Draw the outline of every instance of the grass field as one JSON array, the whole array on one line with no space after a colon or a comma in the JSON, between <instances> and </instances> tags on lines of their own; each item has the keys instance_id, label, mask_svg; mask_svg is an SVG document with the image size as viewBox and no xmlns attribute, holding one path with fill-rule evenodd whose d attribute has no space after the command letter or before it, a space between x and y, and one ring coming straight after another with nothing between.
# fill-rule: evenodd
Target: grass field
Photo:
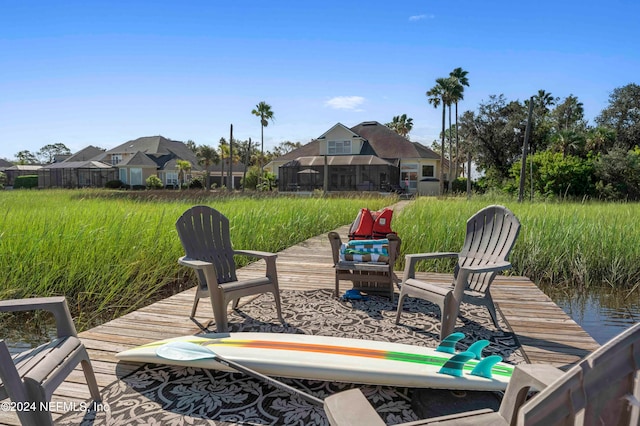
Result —
<instances>
[{"instance_id":1,"label":"grass field","mask_svg":"<svg viewBox=\"0 0 640 426\"><path fill-rule=\"evenodd\" d=\"M177 258L184 254L174 227L175 220L191 205L204 203L212 206L230 218L232 240L235 247L248 249L277 252L311 237L351 222L361 207L379 208L388 204L389 198L284 198L219 197L203 200L186 193L172 192L174 196L190 198L170 200L152 197L130 198L125 192L49 190L45 191L0 191L0 272L0 298L66 295L80 329L105 319L121 315L185 287L186 268L177 265Z\"/></svg>"},{"instance_id":2,"label":"grass field","mask_svg":"<svg viewBox=\"0 0 640 426\"><path fill-rule=\"evenodd\" d=\"M234 247L276 252L352 221L360 208L367 207L375 210L396 202L389 198L341 198L223 197L202 199L198 192L169 192L173 199L142 192L50 190L46 191L0 191L0 299L52 295L66 295L80 330L106 319L118 316L187 287L187 270L175 262L183 253L174 226L175 220L191 205L203 203L215 207L230 219ZM634 204L574 203L519 203L509 200L466 199L458 198L439 199L430 197L414 200L393 218L392 227L402 238L402 254L437 251L458 251L463 244L466 220L477 211L490 204L503 204L512 210L522 223L522 229L511 258L514 268L508 273L527 276L535 282L550 282L585 287L602 285L630 289L637 287L640 279L640 235L638 206ZM439 271L451 271L453 265L444 261L421 266ZM403 269L403 255L397 269Z\"/></svg>"},{"instance_id":3,"label":"grass field","mask_svg":"<svg viewBox=\"0 0 640 426\"><path fill-rule=\"evenodd\" d=\"M584 287L604 285L614 287L631 289L638 286L640 278L640 210L638 204L624 203L519 203L508 200L487 200L480 197L468 201L463 198L436 199L432 198L420 198L406 208L394 223L394 229L403 239L403 253L441 251L459 251L464 240L466 220L480 209L490 204L502 204L511 209L521 222L521 231L510 259L513 265L512 274L527 276L535 282L548 282ZM429 267L451 270L451 266L443 263L429 265Z\"/></svg>"}]
</instances>

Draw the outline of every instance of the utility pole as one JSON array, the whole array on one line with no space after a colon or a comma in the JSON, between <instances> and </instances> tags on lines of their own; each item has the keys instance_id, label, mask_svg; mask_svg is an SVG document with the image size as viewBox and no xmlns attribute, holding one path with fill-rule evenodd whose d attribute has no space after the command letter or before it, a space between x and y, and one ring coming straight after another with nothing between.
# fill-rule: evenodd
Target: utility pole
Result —
<instances>
[{"instance_id":1,"label":"utility pole","mask_svg":"<svg viewBox=\"0 0 640 426\"><path fill-rule=\"evenodd\" d=\"M518 202L522 203L524 195L524 189L526 174L526 159L528 146L531 130L532 125L532 121L533 105L534 97L532 96L529 101L529 105L527 122L526 126L525 135L523 143L522 154L519 189Z\"/></svg>"}]
</instances>

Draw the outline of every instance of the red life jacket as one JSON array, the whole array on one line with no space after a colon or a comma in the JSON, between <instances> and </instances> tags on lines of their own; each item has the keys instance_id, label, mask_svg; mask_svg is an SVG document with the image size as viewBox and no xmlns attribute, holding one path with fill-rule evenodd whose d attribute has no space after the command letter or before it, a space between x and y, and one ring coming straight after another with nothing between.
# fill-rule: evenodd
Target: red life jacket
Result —
<instances>
[{"instance_id":1,"label":"red life jacket","mask_svg":"<svg viewBox=\"0 0 640 426\"><path fill-rule=\"evenodd\" d=\"M385 238L388 233L394 233L391 228L391 222L393 214L393 210L385 208L383 210L372 213L374 219L374 223L372 229L372 235L373 239L378 239Z\"/></svg>"},{"instance_id":2,"label":"red life jacket","mask_svg":"<svg viewBox=\"0 0 640 426\"><path fill-rule=\"evenodd\" d=\"M388 233L394 233L391 229L391 221L393 213L391 209L385 208L380 211L372 212L367 208L362 208L359 212L356 218L352 224L349 230L348 236L350 241L351 240L380 239L385 238Z\"/></svg>"}]
</instances>

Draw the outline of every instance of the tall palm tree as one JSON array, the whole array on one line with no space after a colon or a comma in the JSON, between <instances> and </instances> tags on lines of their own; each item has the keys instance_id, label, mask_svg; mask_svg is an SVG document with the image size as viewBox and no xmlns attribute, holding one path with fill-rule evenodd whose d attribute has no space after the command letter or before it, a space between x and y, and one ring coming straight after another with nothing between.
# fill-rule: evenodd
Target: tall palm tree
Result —
<instances>
[{"instance_id":1,"label":"tall palm tree","mask_svg":"<svg viewBox=\"0 0 640 426\"><path fill-rule=\"evenodd\" d=\"M256 108L251 111L252 114L260 118L261 124L261 156L260 165L262 168L262 157L264 157L264 127L268 127L269 120L274 121L274 114L272 110L270 105L263 101L260 101L256 107Z\"/></svg>"},{"instance_id":2,"label":"tall palm tree","mask_svg":"<svg viewBox=\"0 0 640 426\"><path fill-rule=\"evenodd\" d=\"M186 176L191 170L192 165L189 161L185 160L176 160L176 166L178 170L178 174L180 183L180 188L181 190L184 185Z\"/></svg>"},{"instance_id":3,"label":"tall palm tree","mask_svg":"<svg viewBox=\"0 0 640 426\"><path fill-rule=\"evenodd\" d=\"M199 160L199 163L205 167L206 177L205 189L210 190L210 165L217 164L221 161L216 149L208 145L202 145L197 147L196 154Z\"/></svg>"},{"instance_id":4,"label":"tall palm tree","mask_svg":"<svg viewBox=\"0 0 640 426\"><path fill-rule=\"evenodd\" d=\"M450 73L450 77L456 79L458 83L454 101L455 105L455 126L456 140L455 157L456 157L454 174L457 178L458 174L458 163L459 147L458 124L458 102L463 100L464 90L464 86L469 87L469 81L467 77L468 71L463 70L461 67L457 67Z\"/></svg>"},{"instance_id":5,"label":"tall palm tree","mask_svg":"<svg viewBox=\"0 0 640 426\"><path fill-rule=\"evenodd\" d=\"M443 108L442 113L441 151L440 182L440 195L444 195L444 160L445 156L446 114L446 108L452 104L453 95L457 81L451 77L444 78L436 78L436 85L428 91L426 93L429 103L433 105L436 109L441 103ZM451 158L450 163L449 167L451 167Z\"/></svg>"},{"instance_id":6,"label":"tall palm tree","mask_svg":"<svg viewBox=\"0 0 640 426\"><path fill-rule=\"evenodd\" d=\"M224 137L221 137L219 141L219 145L218 150L221 163L221 174L220 187L224 186L224 168L225 160L229 155L229 145Z\"/></svg>"}]
</instances>

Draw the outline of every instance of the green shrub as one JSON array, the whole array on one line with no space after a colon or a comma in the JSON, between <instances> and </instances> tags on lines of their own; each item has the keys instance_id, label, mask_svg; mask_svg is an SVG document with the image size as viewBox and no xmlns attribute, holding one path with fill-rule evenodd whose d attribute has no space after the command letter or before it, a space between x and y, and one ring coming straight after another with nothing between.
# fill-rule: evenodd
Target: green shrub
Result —
<instances>
[{"instance_id":1,"label":"green shrub","mask_svg":"<svg viewBox=\"0 0 640 426\"><path fill-rule=\"evenodd\" d=\"M110 180L112 181L108 181L105 185L105 188L110 189L118 189L123 188L126 186L125 185L122 181L118 180Z\"/></svg>"},{"instance_id":2,"label":"green shrub","mask_svg":"<svg viewBox=\"0 0 640 426\"><path fill-rule=\"evenodd\" d=\"M146 185L147 189L160 189L164 186L162 182L159 177L155 175L150 175L146 180Z\"/></svg>"},{"instance_id":3,"label":"green shrub","mask_svg":"<svg viewBox=\"0 0 640 426\"><path fill-rule=\"evenodd\" d=\"M22 175L24 176L19 176L15 178L14 185L14 189L32 189L38 187L38 175Z\"/></svg>"},{"instance_id":4,"label":"green shrub","mask_svg":"<svg viewBox=\"0 0 640 426\"><path fill-rule=\"evenodd\" d=\"M595 195L594 172L593 160L569 155L563 156L563 154L549 151L542 151L531 156L527 163L525 177L525 189L530 193L531 183L531 173L529 161L533 161L533 188L535 193L548 197L580 197L591 196ZM511 167L510 174L512 178L504 187L507 192L514 194L518 193L521 166L521 162L517 162Z\"/></svg>"},{"instance_id":5,"label":"green shrub","mask_svg":"<svg viewBox=\"0 0 640 426\"><path fill-rule=\"evenodd\" d=\"M204 187L204 185L202 179L199 177L195 177L189 182L188 187L190 189L203 189Z\"/></svg>"}]
</instances>

